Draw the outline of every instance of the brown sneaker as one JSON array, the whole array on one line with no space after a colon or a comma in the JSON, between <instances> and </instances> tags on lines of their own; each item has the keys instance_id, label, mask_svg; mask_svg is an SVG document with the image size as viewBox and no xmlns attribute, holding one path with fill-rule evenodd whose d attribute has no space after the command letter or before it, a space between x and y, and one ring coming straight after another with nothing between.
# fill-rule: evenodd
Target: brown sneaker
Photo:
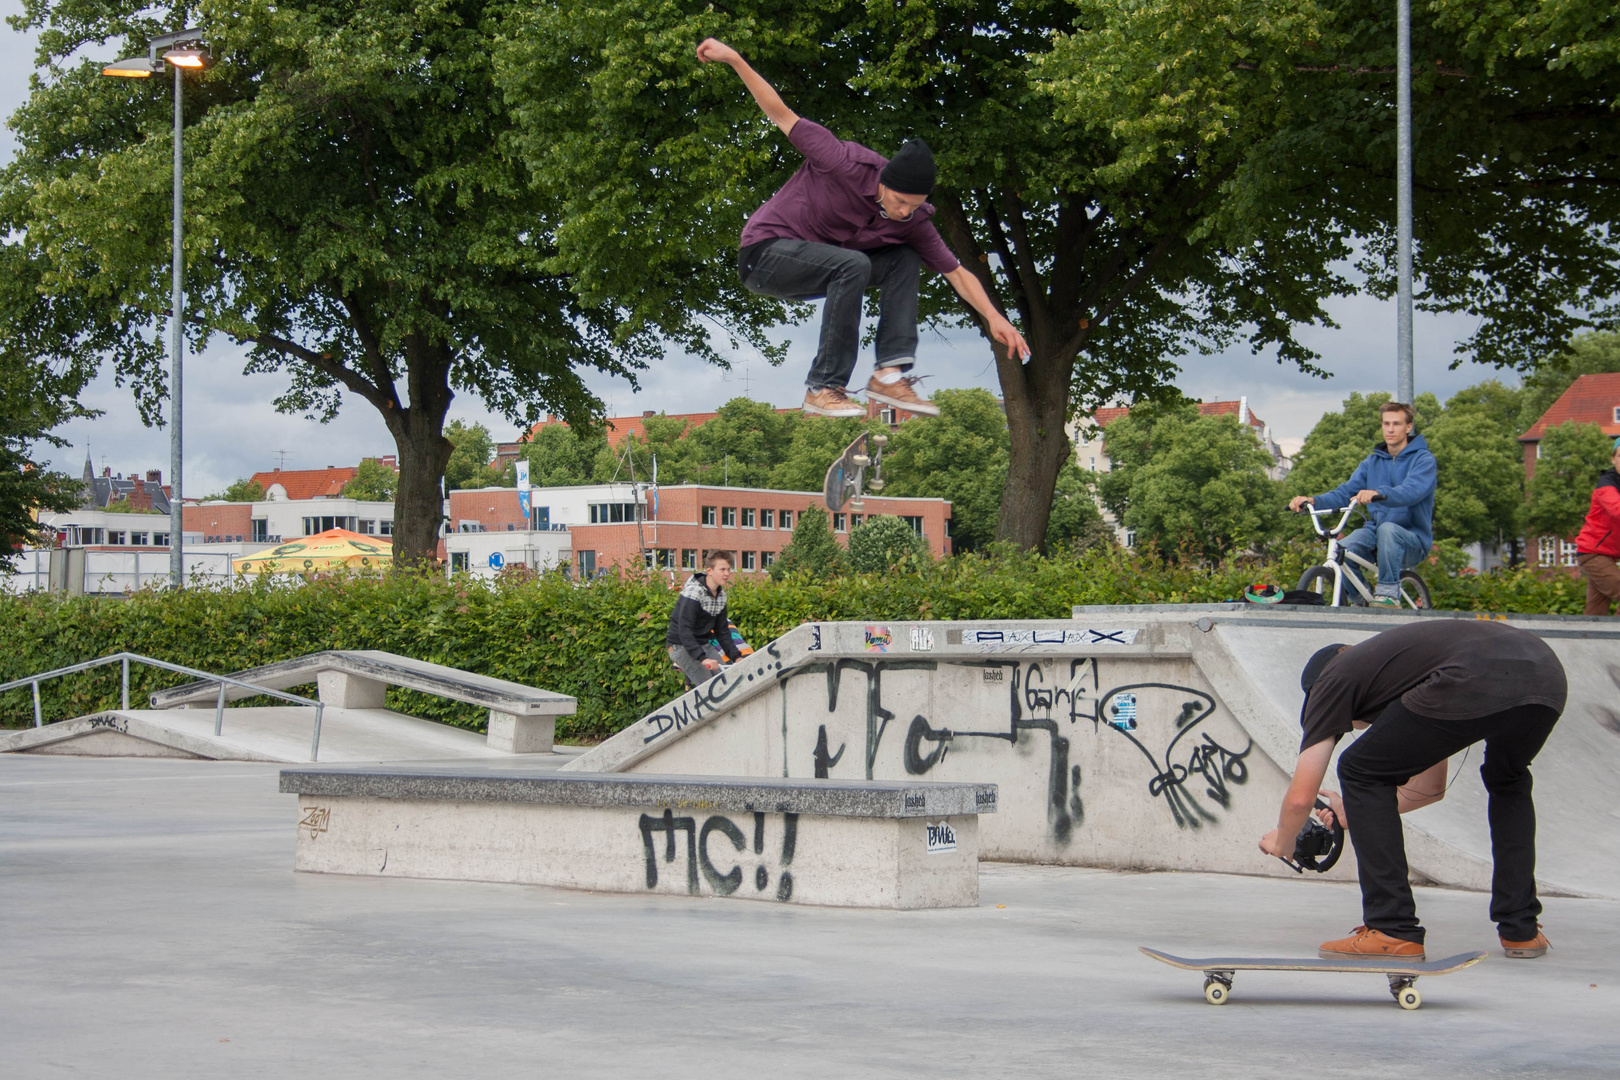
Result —
<instances>
[{"instance_id":1,"label":"brown sneaker","mask_svg":"<svg viewBox=\"0 0 1620 1080\"><path fill-rule=\"evenodd\" d=\"M1349 937L1324 943L1319 948L1319 957L1327 959L1366 958L1381 959L1388 958L1417 961L1425 960L1425 950L1421 944L1395 938L1364 926L1359 926L1352 931Z\"/></svg>"},{"instance_id":2,"label":"brown sneaker","mask_svg":"<svg viewBox=\"0 0 1620 1080\"><path fill-rule=\"evenodd\" d=\"M865 416L867 411L864 406L850 398L844 389L835 387L826 387L807 391L802 407L805 413L837 418Z\"/></svg>"},{"instance_id":3,"label":"brown sneaker","mask_svg":"<svg viewBox=\"0 0 1620 1080\"><path fill-rule=\"evenodd\" d=\"M1527 941L1511 941L1499 935L1499 940L1504 950L1505 955L1510 958L1537 958L1543 956L1548 950L1550 943L1541 930L1538 922L1536 937Z\"/></svg>"},{"instance_id":4,"label":"brown sneaker","mask_svg":"<svg viewBox=\"0 0 1620 1080\"><path fill-rule=\"evenodd\" d=\"M870 399L920 415L938 416L940 411L937 406L919 396L914 389L921 376L902 376L899 380L889 383L881 382L874 373L866 386L866 395Z\"/></svg>"}]
</instances>

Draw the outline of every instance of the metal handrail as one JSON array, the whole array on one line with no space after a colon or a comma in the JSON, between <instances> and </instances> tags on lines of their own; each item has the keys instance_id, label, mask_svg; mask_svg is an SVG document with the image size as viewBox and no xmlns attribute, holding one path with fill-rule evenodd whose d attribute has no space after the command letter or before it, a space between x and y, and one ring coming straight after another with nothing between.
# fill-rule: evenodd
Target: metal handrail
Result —
<instances>
[{"instance_id":1,"label":"metal handrail","mask_svg":"<svg viewBox=\"0 0 1620 1080\"><path fill-rule=\"evenodd\" d=\"M129 710L129 663L133 661L219 684L214 735L221 736L225 704L225 687L230 685L297 704L312 706L316 709L310 761L317 760L324 707L324 703L277 690L259 686L230 677L210 673L128 652L119 653L0 684L0 692L31 685L33 698L35 728L43 727L39 688L40 681L119 662L122 668L121 693L122 709Z\"/></svg>"}]
</instances>

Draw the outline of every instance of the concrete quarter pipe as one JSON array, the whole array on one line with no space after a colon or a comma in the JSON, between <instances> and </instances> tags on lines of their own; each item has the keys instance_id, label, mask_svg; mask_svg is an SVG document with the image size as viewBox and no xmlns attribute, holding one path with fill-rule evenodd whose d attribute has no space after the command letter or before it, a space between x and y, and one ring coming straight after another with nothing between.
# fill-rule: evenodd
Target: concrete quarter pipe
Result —
<instances>
[{"instance_id":1,"label":"concrete quarter pipe","mask_svg":"<svg viewBox=\"0 0 1620 1080\"><path fill-rule=\"evenodd\" d=\"M1121 868L1201 870L1294 876L1255 846L1272 825L1299 746L1299 670L1312 651L1333 641L1354 642L1413 617L1433 621L1439 634L1454 613L1407 615L1228 605L1077 609L1071 621L806 623L564 766L580 771L992 782L1000 787L1000 811L981 824L982 858ZM1566 666L1572 691L1566 711L1536 766L1540 878L1548 892L1620 898L1620 812L1609 795L1620 774L1620 627L1609 620L1514 616L1508 620L1545 638ZM1405 818L1413 874L1441 884L1480 889L1489 886L1489 840L1477 750L1452 760L1453 784L1445 800ZM1353 851L1327 877L1354 878Z\"/></svg>"}]
</instances>

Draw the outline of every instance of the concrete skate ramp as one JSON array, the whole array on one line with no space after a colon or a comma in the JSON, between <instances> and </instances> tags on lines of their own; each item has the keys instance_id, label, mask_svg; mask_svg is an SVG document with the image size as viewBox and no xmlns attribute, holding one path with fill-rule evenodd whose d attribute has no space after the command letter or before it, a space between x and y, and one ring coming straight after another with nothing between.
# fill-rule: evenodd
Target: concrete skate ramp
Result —
<instances>
[{"instance_id":1,"label":"concrete skate ramp","mask_svg":"<svg viewBox=\"0 0 1620 1080\"><path fill-rule=\"evenodd\" d=\"M563 767L583 771L993 782L1000 786L1000 812L981 823L981 856L989 859L1123 868L1204 870L1294 876L1282 863L1258 853L1257 840L1272 826L1299 747L1299 669L1313 650L1334 641L1354 642L1415 617L1429 620L1443 634L1450 613L1414 615L1230 605L1078 608L1072 620L805 624ZM1515 616L1507 621L1543 636L1563 660L1570 679L1570 705L1535 766L1539 828L1539 876L1548 892L1620 897L1620 815L1607 794L1620 776L1620 628L1606 620ZM1440 883L1481 890L1489 885L1489 841L1477 749L1452 761L1456 779L1445 800L1405 818L1413 874ZM1354 878L1353 849L1327 878Z\"/></svg>"},{"instance_id":2,"label":"concrete skate ramp","mask_svg":"<svg viewBox=\"0 0 1620 1080\"><path fill-rule=\"evenodd\" d=\"M314 709L295 707L237 707L226 710L221 736L214 736L214 709L139 709L107 711L0 735L0 752L125 757L172 757L300 763L309 760ZM459 760L508 763L516 756L490 747L482 734L382 709L347 709L328 706L324 712L319 758L325 763L443 760ZM521 756L551 758L550 754Z\"/></svg>"}]
</instances>

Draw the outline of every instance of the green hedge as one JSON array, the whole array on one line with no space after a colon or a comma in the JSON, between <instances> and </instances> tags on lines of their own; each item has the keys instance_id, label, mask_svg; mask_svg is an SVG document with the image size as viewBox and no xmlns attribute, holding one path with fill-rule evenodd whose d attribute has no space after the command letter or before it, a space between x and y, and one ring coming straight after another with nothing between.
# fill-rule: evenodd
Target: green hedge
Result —
<instances>
[{"instance_id":1,"label":"green hedge","mask_svg":"<svg viewBox=\"0 0 1620 1080\"><path fill-rule=\"evenodd\" d=\"M298 586L261 581L230 589L194 588L175 594L145 591L122 600L0 594L0 682L124 650L214 672L228 672L324 649L381 649L576 696L579 714L559 724L560 738L597 739L616 731L676 695L681 685L664 652L663 639L676 592L663 578L606 578L579 586L558 575L512 576L489 582L401 574L384 578L323 578ZM746 637L757 646L808 620L868 620L1064 618L1075 604L1201 603L1235 599L1249 583L1272 582L1290 587L1317 549L1297 546L1264 563L1239 560L1213 567L1165 563L1150 555L1111 548L1049 557L1010 553L955 557L905 573L851 574L828 580L738 581L731 591L731 613ZM1457 554L1443 548L1424 570L1438 608L1579 614L1583 607L1584 583L1565 574L1523 570L1482 575L1452 572ZM115 706L119 692L117 667L45 683L41 698L48 721ZM392 708L479 730L486 717L466 706L404 691L389 691ZM33 722L27 688L0 694L0 723L13 728ZM156 669L133 667L131 705L144 706L147 692L183 681Z\"/></svg>"}]
</instances>

